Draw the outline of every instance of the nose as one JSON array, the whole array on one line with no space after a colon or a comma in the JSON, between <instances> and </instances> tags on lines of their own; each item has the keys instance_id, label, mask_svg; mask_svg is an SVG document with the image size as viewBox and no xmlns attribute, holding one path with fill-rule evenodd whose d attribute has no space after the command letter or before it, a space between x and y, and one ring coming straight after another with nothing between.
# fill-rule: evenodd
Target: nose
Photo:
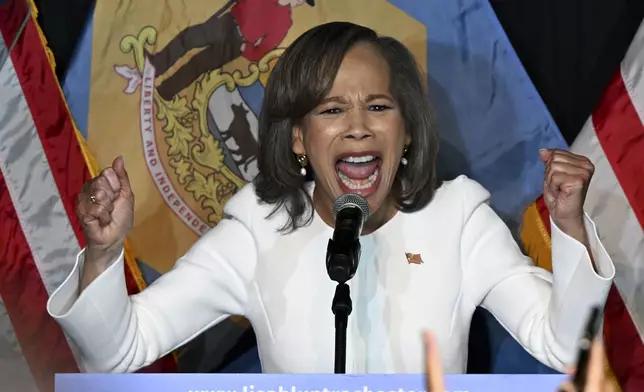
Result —
<instances>
[{"instance_id":1,"label":"nose","mask_svg":"<svg viewBox=\"0 0 644 392\"><path fill-rule=\"evenodd\" d=\"M373 137L373 134L369 128L365 118L365 114L363 110L353 110L349 117L349 126L343 137L345 139L361 140Z\"/></svg>"}]
</instances>

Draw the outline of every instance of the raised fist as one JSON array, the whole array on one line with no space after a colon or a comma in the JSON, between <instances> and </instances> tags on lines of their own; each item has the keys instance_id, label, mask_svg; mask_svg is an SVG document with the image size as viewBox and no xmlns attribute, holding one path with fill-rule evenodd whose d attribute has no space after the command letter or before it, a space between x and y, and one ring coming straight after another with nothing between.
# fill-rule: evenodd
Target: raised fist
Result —
<instances>
[{"instance_id":1,"label":"raised fist","mask_svg":"<svg viewBox=\"0 0 644 392\"><path fill-rule=\"evenodd\" d=\"M104 255L108 257L113 257L121 251L126 237L133 224L134 198L127 173L124 166L124 159L119 156L113 161L112 166L103 170L100 175L85 183L78 199L77 206L77 214L80 220L88 242L87 252L92 253L94 258Z\"/></svg>"}]
</instances>

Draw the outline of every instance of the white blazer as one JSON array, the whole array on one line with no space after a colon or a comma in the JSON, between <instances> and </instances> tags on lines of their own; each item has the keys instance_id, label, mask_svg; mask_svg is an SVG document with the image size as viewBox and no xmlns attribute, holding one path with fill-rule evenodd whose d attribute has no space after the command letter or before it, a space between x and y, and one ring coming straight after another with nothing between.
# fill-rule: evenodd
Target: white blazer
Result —
<instances>
[{"instance_id":1,"label":"white blazer","mask_svg":"<svg viewBox=\"0 0 644 392\"><path fill-rule=\"evenodd\" d=\"M354 304L347 331L347 373L423 373L422 330L432 330L437 336L446 373L463 373L466 369L469 327L475 307L482 305L538 360L561 371L576 358L576 344L592 306L605 304L615 269L599 239L593 222L586 216L586 226L598 273L594 269L585 247L552 225L553 274L536 267L520 250L505 224L487 204L489 193L477 183L463 176L440 187L430 205L415 213L398 213L375 233L361 237L362 255L357 274L349 283ZM82 292L77 294L84 253L79 254L74 270L49 299L48 309L80 351L84 372L133 372L186 343L231 314L248 317L256 333L263 372L276 373L332 373L334 369L334 317L330 308L335 288L325 269L326 245L334 230L315 215L312 224L286 235L276 231L287 220L283 212L266 220L272 206L259 204L252 185L245 186L225 205L226 218L202 237L174 267L141 293L127 297L122 256ZM419 254L423 263L408 263L405 253Z\"/></svg>"}]
</instances>

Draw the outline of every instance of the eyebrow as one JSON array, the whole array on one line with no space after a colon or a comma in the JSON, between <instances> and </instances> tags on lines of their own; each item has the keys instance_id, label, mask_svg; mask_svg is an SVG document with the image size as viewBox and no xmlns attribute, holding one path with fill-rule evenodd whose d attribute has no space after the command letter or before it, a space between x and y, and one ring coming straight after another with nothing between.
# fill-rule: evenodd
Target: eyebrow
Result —
<instances>
[{"instance_id":1,"label":"eyebrow","mask_svg":"<svg viewBox=\"0 0 644 392\"><path fill-rule=\"evenodd\" d=\"M320 105L321 105L332 102L343 104L346 103L346 100L341 97L337 96L331 96L333 97L328 97L323 99L320 103Z\"/></svg>"},{"instance_id":2,"label":"eyebrow","mask_svg":"<svg viewBox=\"0 0 644 392\"><path fill-rule=\"evenodd\" d=\"M393 103L394 102L393 98L388 95L384 94L373 94L375 95L370 95L368 96L366 101L369 102L379 99L384 99L389 101Z\"/></svg>"},{"instance_id":3,"label":"eyebrow","mask_svg":"<svg viewBox=\"0 0 644 392\"><path fill-rule=\"evenodd\" d=\"M372 95L368 95L365 101L370 102L379 99L385 99L393 103L394 102L393 98L388 95L384 94L370 94ZM347 103L346 102L346 101L343 97L337 96L331 96L333 97L328 97L324 99L320 102L320 106L327 103L332 102L343 104Z\"/></svg>"}]
</instances>

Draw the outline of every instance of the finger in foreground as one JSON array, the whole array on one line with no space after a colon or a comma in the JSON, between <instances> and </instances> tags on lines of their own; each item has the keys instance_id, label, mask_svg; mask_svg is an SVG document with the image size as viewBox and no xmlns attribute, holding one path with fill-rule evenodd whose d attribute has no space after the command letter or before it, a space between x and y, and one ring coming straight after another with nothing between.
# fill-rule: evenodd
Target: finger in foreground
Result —
<instances>
[{"instance_id":1,"label":"finger in foreground","mask_svg":"<svg viewBox=\"0 0 644 392\"><path fill-rule=\"evenodd\" d=\"M587 384L584 390L582 391L575 388L572 382L568 381L564 383L558 387L557 392L614 392L618 392L619 390L613 381L609 380L605 380L597 386Z\"/></svg>"},{"instance_id":2,"label":"finger in foreground","mask_svg":"<svg viewBox=\"0 0 644 392\"><path fill-rule=\"evenodd\" d=\"M618 392L618 389L614 381L610 380L605 380L604 383L603 389L601 389L601 392Z\"/></svg>"},{"instance_id":3,"label":"finger in foreground","mask_svg":"<svg viewBox=\"0 0 644 392\"><path fill-rule=\"evenodd\" d=\"M444 376L441 362L439 349L436 341L434 337L429 331L424 334L425 349L426 351L426 374L427 392L445 392L444 380Z\"/></svg>"},{"instance_id":4,"label":"finger in foreground","mask_svg":"<svg viewBox=\"0 0 644 392\"><path fill-rule=\"evenodd\" d=\"M570 381L566 381L557 388L556 392L581 392L583 391L578 391Z\"/></svg>"},{"instance_id":5,"label":"finger in foreground","mask_svg":"<svg viewBox=\"0 0 644 392\"><path fill-rule=\"evenodd\" d=\"M604 391L605 386L605 382L604 353L603 344L600 339L595 339L592 346L589 360L586 385L585 392L597 392Z\"/></svg>"}]
</instances>

